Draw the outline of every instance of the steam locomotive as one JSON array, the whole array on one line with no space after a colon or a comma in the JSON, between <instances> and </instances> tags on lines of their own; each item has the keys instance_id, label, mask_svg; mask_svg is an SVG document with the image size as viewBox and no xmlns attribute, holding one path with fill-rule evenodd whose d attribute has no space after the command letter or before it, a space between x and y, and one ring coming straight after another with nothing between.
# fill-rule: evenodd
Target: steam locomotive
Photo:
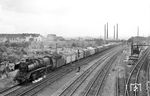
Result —
<instances>
[{"instance_id":1,"label":"steam locomotive","mask_svg":"<svg viewBox=\"0 0 150 96\"><path fill-rule=\"evenodd\" d=\"M87 57L95 54L105 50L109 48L111 48L119 44L114 43L116 44L112 43L114 44L109 44L101 46L99 46L95 48L91 48L83 50L78 50L76 53L67 55L53 54L52 54L48 56L46 56L42 58L30 59L22 60L19 64L15 66L18 71L15 77L14 76L14 81L17 81L19 83L23 83L25 82L37 80L39 78L44 76L51 70L55 70L55 69L67 64L72 63L70 62L74 62L83 58L86 58Z\"/></svg>"}]
</instances>

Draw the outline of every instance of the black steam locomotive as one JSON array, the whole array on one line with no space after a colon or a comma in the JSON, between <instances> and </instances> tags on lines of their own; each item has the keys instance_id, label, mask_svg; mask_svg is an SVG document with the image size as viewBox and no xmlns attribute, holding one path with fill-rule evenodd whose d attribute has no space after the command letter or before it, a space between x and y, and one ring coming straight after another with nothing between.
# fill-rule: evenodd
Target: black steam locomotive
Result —
<instances>
[{"instance_id":1,"label":"black steam locomotive","mask_svg":"<svg viewBox=\"0 0 150 96\"><path fill-rule=\"evenodd\" d=\"M20 62L21 63L17 65L19 66L17 66L19 70L18 71L14 79L16 81L20 83L31 81L33 81L45 75L46 75L49 70L53 70L58 67L65 63L65 60L61 59L62 57L59 55L49 55L51 56L46 56L42 58L34 59L27 59Z\"/></svg>"}]
</instances>

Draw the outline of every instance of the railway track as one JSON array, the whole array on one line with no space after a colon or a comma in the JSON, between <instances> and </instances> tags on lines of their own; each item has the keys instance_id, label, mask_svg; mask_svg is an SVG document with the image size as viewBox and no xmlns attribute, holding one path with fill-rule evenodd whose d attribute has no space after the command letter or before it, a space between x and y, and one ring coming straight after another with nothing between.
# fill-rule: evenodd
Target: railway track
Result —
<instances>
[{"instance_id":1,"label":"railway track","mask_svg":"<svg viewBox=\"0 0 150 96\"><path fill-rule=\"evenodd\" d=\"M123 78L119 78L117 75L116 80L116 96L126 96L124 95L126 86L125 87L126 83L126 80L125 75Z\"/></svg>"},{"instance_id":2,"label":"railway track","mask_svg":"<svg viewBox=\"0 0 150 96\"><path fill-rule=\"evenodd\" d=\"M39 86L32 88L32 92L31 89L27 91L26 89L26 92L22 93L21 95L18 96L30 96L36 94L36 92L37 92L47 85L43 86L45 83L43 84L43 83L41 83L42 86L39 87ZM36 88L38 87L39 89ZM54 81L56 81L55 79ZM92 68L93 68L93 65ZM63 74L66 75L66 74ZM55 76L58 77L58 76ZM47 84L50 85L50 84ZM33 93L35 93L33 94ZM90 70L90 69L89 70ZM68 73L68 72L67 72ZM86 73L85 74L86 74ZM43 86L43 87L42 86Z\"/></svg>"},{"instance_id":3,"label":"railway track","mask_svg":"<svg viewBox=\"0 0 150 96\"><path fill-rule=\"evenodd\" d=\"M115 86L116 84L115 89L116 92L115 93L116 95L114 96L124 96L126 85L125 87L126 81L126 73L122 73L125 72L126 72L126 67L125 69L126 65L125 67L126 63L124 62L126 54L125 56L124 52L121 58L120 57L120 62L118 62L118 66L120 66L121 63L121 67L122 66L125 68L120 70L121 69L117 69L116 79L116 83ZM122 64L123 64L124 65L122 65Z\"/></svg>"},{"instance_id":4,"label":"railway track","mask_svg":"<svg viewBox=\"0 0 150 96\"><path fill-rule=\"evenodd\" d=\"M118 77L119 73L117 71L116 82L116 96L119 96L119 75Z\"/></svg>"},{"instance_id":5,"label":"railway track","mask_svg":"<svg viewBox=\"0 0 150 96\"><path fill-rule=\"evenodd\" d=\"M91 94L91 91L90 89L94 89L92 91L97 87L94 87L98 85L96 84L100 84L100 87L98 88L102 87L103 84L102 83L104 82L105 78L108 74L108 68L109 70L113 61L114 63L114 60L117 56L117 54L115 53L111 53L111 56L110 54L106 55L103 59L97 62L87 70L74 81L68 86L60 93L53 95L56 96L54 95L59 96L73 96L73 95L77 96L76 91L76 89L77 91L79 87L85 82L89 75L91 75L94 70L96 70L97 67L98 69L99 64L105 61L106 62L107 60L107 64L102 67L100 71L99 69L98 71L94 77L93 79L92 77L92 79L88 85L85 89L83 93L82 91L82 94L79 95L84 96L93 96L93 94ZM100 91L99 88L98 90ZM115 56L113 55L115 54Z\"/></svg>"},{"instance_id":6,"label":"railway track","mask_svg":"<svg viewBox=\"0 0 150 96\"><path fill-rule=\"evenodd\" d=\"M76 69L77 67L85 64L96 58L98 58L98 57L103 55L107 53L108 52L109 52L114 49L116 48L112 48L111 50L106 50L106 51L101 53L101 54L94 55L93 57L89 57L84 60L83 58L80 63L81 64L76 64L80 62L77 62L73 63L77 66L72 66L71 64L64 66L59 70L59 69L55 71L57 72L53 72L48 75L46 79L42 80L42 81L35 84L33 84L29 86L24 86L10 92L8 92L5 94L3 95L8 96L24 96L22 95L26 96L30 96L35 94L40 90L51 84L57 80L61 78L68 73ZM33 92L30 91L32 90Z\"/></svg>"},{"instance_id":7,"label":"railway track","mask_svg":"<svg viewBox=\"0 0 150 96\"><path fill-rule=\"evenodd\" d=\"M147 83L146 84L147 96L150 96L150 72L149 74L150 70L150 62L148 62L147 70L146 75L146 79ZM149 59L150 61L150 58L148 58Z\"/></svg>"},{"instance_id":8,"label":"railway track","mask_svg":"<svg viewBox=\"0 0 150 96\"><path fill-rule=\"evenodd\" d=\"M146 50L145 51L141 57L135 65L131 71L128 78L126 82L126 87L127 87L125 91L125 96L140 96L139 93L139 91L142 91L141 88L142 85L139 83L139 78L138 80L139 76L139 75L145 63L149 54L150 54L150 49L149 48Z\"/></svg>"},{"instance_id":9,"label":"railway track","mask_svg":"<svg viewBox=\"0 0 150 96\"><path fill-rule=\"evenodd\" d=\"M33 90L33 89L38 87L39 86L43 86L42 84L45 83L52 83L58 79L59 79L65 75L69 72L70 72L74 69L70 69L68 70L67 68L66 70L57 72L58 73L51 74L51 76L44 80L40 82L33 84L30 86L24 86L7 94L4 96L22 96L23 95L29 91ZM25 96L29 96L31 95L27 95ZM47 85L44 85L44 87L45 86Z\"/></svg>"},{"instance_id":10,"label":"railway track","mask_svg":"<svg viewBox=\"0 0 150 96\"><path fill-rule=\"evenodd\" d=\"M1 91L0 89L0 94L6 94L4 93L14 90L16 90L21 87L17 85L14 85L14 86L2 89Z\"/></svg>"},{"instance_id":11,"label":"railway track","mask_svg":"<svg viewBox=\"0 0 150 96\"><path fill-rule=\"evenodd\" d=\"M109 74L109 72L113 64L120 52L120 50L116 55L116 53L112 55L114 56L110 57L110 59L106 62L105 66L102 66L104 67L100 70L98 72L94 78L90 82L84 90L83 93L80 94L83 96L101 96L101 95L103 91L103 89L105 82L106 79Z\"/></svg>"}]
</instances>

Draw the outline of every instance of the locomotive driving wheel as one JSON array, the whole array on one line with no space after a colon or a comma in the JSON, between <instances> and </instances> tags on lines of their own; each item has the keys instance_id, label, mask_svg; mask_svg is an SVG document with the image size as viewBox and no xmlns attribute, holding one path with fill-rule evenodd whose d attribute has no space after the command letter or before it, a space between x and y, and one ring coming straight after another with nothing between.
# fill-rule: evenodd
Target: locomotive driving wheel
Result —
<instances>
[{"instance_id":1,"label":"locomotive driving wheel","mask_svg":"<svg viewBox=\"0 0 150 96\"><path fill-rule=\"evenodd\" d=\"M33 81L37 79L37 75L35 73L31 75L31 81Z\"/></svg>"}]
</instances>

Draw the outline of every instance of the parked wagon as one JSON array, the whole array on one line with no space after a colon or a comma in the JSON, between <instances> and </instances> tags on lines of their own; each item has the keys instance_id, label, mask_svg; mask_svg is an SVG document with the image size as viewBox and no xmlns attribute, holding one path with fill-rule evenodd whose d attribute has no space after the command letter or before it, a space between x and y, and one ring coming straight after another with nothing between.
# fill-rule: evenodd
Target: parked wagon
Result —
<instances>
[{"instance_id":1,"label":"parked wagon","mask_svg":"<svg viewBox=\"0 0 150 96\"><path fill-rule=\"evenodd\" d=\"M72 53L70 54L63 54L64 59L66 60L66 64L68 64L72 62L76 61L77 57L76 59L77 55L76 53Z\"/></svg>"},{"instance_id":2,"label":"parked wagon","mask_svg":"<svg viewBox=\"0 0 150 96\"><path fill-rule=\"evenodd\" d=\"M99 46L97 47L98 51L99 52L103 51L104 47L103 46Z\"/></svg>"},{"instance_id":3,"label":"parked wagon","mask_svg":"<svg viewBox=\"0 0 150 96\"><path fill-rule=\"evenodd\" d=\"M77 55L78 54L74 53L70 56L72 57L72 62L76 61L77 59L77 57L76 59Z\"/></svg>"},{"instance_id":4,"label":"parked wagon","mask_svg":"<svg viewBox=\"0 0 150 96\"><path fill-rule=\"evenodd\" d=\"M54 56L54 53L51 57L53 65L53 68L57 68L66 64L66 60L64 59L62 55L56 54Z\"/></svg>"},{"instance_id":5,"label":"parked wagon","mask_svg":"<svg viewBox=\"0 0 150 96\"><path fill-rule=\"evenodd\" d=\"M97 47L95 49L94 47L95 53L96 53L100 52L99 51Z\"/></svg>"},{"instance_id":6,"label":"parked wagon","mask_svg":"<svg viewBox=\"0 0 150 96\"><path fill-rule=\"evenodd\" d=\"M83 49L84 53L84 58L90 56L91 54L89 49Z\"/></svg>"},{"instance_id":7,"label":"parked wagon","mask_svg":"<svg viewBox=\"0 0 150 96\"><path fill-rule=\"evenodd\" d=\"M91 47L86 48L90 51L90 55L96 54L95 53L95 49L92 47Z\"/></svg>"},{"instance_id":8,"label":"parked wagon","mask_svg":"<svg viewBox=\"0 0 150 96\"><path fill-rule=\"evenodd\" d=\"M77 60L79 60L83 58L84 58L84 52L85 51L81 50L78 49L76 53L77 55Z\"/></svg>"}]
</instances>

